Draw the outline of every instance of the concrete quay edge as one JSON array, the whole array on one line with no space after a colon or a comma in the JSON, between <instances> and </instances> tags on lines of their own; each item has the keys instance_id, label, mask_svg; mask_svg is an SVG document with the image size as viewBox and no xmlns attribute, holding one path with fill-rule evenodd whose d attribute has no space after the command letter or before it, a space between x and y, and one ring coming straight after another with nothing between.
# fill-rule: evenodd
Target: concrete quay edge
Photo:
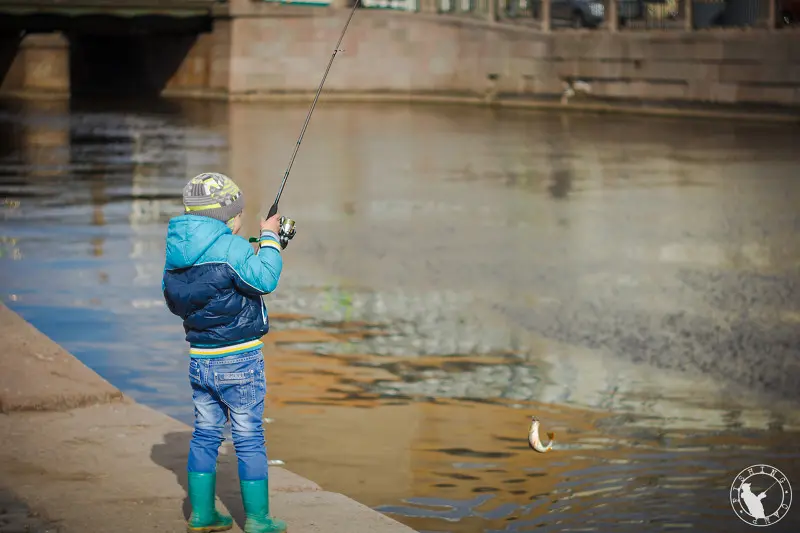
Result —
<instances>
[{"instance_id":1,"label":"concrete quay edge","mask_svg":"<svg viewBox=\"0 0 800 533\"><path fill-rule=\"evenodd\" d=\"M0 414L16 411L61 411L91 405L122 401L124 395L109 383L0 302L0 333L4 346L0 353Z\"/></svg>"},{"instance_id":2,"label":"concrete quay edge","mask_svg":"<svg viewBox=\"0 0 800 533\"><path fill-rule=\"evenodd\" d=\"M597 114L617 114L682 118L694 118L800 124L800 114L796 110L780 112L742 110L735 107L715 109L701 109L684 106L673 106L661 105L657 102L648 102L647 106L624 102L581 100L564 104L557 100L544 100L521 98L508 98L498 97L490 100L483 96L427 93L361 92L323 92L319 100L341 103L406 103L424 105L465 105L538 111L590 113ZM270 92L230 93L202 90L165 90L162 97L174 99L196 99L238 102L274 102L311 103L315 94L311 92Z\"/></svg>"},{"instance_id":3,"label":"concrete quay edge","mask_svg":"<svg viewBox=\"0 0 800 533\"><path fill-rule=\"evenodd\" d=\"M517 98L509 99L498 97L492 100L478 96L418 93L362 92L322 92L321 100L340 103L408 103L422 105L465 105L552 112L654 116L668 118L686 118L791 124L800 125L800 115L796 110L776 111L750 111L738 109L734 106L718 109L702 109L677 106L672 107L649 101L647 106L611 101L596 102L584 100L563 104L558 101ZM274 92L232 93L203 89L166 89L161 97L177 100L181 99L238 102L277 102L310 103L313 99L313 93L303 92ZM0 91L0 99L39 101L70 100L69 92L46 91L8 91Z\"/></svg>"},{"instance_id":4,"label":"concrete quay edge","mask_svg":"<svg viewBox=\"0 0 800 533\"><path fill-rule=\"evenodd\" d=\"M38 515L57 526L57 531L64 533L92 532L139 533L144 531L183 532L189 508L186 492L186 464L191 428L126 396L0 302L0 333L7 344L0 354L0 406L0 488L11 492ZM290 533L413 533L414 530L343 495L326 491L314 482L280 467L270 467L270 489L273 514L287 521ZM231 447L222 445L217 474L218 509L230 511L236 522L232 531L240 533L244 520L239 491L236 459Z\"/></svg>"}]
</instances>

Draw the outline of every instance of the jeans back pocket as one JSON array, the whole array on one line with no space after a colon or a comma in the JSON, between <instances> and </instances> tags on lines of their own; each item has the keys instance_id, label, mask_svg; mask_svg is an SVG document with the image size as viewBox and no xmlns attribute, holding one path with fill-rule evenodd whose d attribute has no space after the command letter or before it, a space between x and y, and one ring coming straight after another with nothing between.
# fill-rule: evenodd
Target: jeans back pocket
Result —
<instances>
[{"instance_id":1,"label":"jeans back pocket","mask_svg":"<svg viewBox=\"0 0 800 533\"><path fill-rule=\"evenodd\" d=\"M194 359L190 359L189 364L189 377L190 381L200 386L201 382L201 374L200 363Z\"/></svg>"},{"instance_id":2,"label":"jeans back pocket","mask_svg":"<svg viewBox=\"0 0 800 533\"><path fill-rule=\"evenodd\" d=\"M230 410L237 411L246 410L257 403L256 379L255 372L253 369L237 372L215 372L214 377L215 387L220 398Z\"/></svg>"}]
</instances>

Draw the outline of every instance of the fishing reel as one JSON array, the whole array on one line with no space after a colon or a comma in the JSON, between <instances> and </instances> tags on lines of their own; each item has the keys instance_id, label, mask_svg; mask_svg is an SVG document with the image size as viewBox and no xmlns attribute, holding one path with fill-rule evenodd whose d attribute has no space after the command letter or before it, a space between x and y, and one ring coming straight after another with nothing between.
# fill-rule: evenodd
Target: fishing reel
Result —
<instances>
[{"instance_id":1,"label":"fishing reel","mask_svg":"<svg viewBox=\"0 0 800 533\"><path fill-rule=\"evenodd\" d=\"M296 235L295 221L291 219L284 216L281 216L279 223L280 225L278 234L281 247L283 249L287 248L289 241Z\"/></svg>"},{"instance_id":2,"label":"fishing reel","mask_svg":"<svg viewBox=\"0 0 800 533\"><path fill-rule=\"evenodd\" d=\"M296 235L295 221L282 215L279 220L279 227L278 236L281 249L285 249L288 245L289 241ZM259 241L259 239L255 237L249 238L249 242L254 243Z\"/></svg>"}]
</instances>

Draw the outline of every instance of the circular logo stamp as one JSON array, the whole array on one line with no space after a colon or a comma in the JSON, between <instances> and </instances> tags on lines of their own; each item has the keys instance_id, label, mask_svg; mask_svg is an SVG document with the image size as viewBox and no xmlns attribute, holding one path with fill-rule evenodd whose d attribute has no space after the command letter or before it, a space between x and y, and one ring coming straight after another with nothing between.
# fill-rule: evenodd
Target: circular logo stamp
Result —
<instances>
[{"instance_id":1,"label":"circular logo stamp","mask_svg":"<svg viewBox=\"0 0 800 533\"><path fill-rule=\"evenodd\" d=\"M787 515L791 505L792 493L790 482L781 471L769 465L760 464L749 467L740 472L733 481L730 491L730 500L734 511L741 520L753 526L763 527L775 524Z\"/></svg>"}]
</instances>

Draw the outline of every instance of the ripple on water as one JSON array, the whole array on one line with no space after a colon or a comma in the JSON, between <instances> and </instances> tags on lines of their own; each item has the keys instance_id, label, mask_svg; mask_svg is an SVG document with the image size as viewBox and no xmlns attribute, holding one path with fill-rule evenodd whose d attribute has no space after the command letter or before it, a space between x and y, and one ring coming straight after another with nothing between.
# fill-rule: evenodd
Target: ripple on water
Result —
<instances>
[{"instance_id":1,"label":"ripple on water","mask_svg":"<svg viewBox=\"0 0 800 533\"><path fill-rule=\"evenodd\" d=\"M733 475L751 463L779 464L790 479L800 479L796 442L800 429L798 409L765 403L703 374L715 372L791 390L791 364L753 370L748 356L783 358L795 344L797 228L796 150L789 137L738 125L688 130L659 123L538 115L535 121L479 110L326 106L315 119L316 139L348 139L346 144L308 139L318 157L300 160L287 201L303 227L289 251L280 290L268 298L273 324L268 355L270 449L300 473L397 518L422 532L613 531L746 531L730 509L727 492ZM0 270L0 292L17 310L132 397L191 423L183 333L160 295L164 223L180 209L180 191L187 177L212 168L233 172L255 205L272 191L271 170L292 144L280 132L294 129L304 108L170 104L166 110L99 112L48 108L0 109L4 150L0 156ZM524 443L532 412L558 437L553 453L535 454ZM683 373L620 361L619 354L689 372ZM795 512L780 524L800 532Z\"/></svg>"}]
</instances>

